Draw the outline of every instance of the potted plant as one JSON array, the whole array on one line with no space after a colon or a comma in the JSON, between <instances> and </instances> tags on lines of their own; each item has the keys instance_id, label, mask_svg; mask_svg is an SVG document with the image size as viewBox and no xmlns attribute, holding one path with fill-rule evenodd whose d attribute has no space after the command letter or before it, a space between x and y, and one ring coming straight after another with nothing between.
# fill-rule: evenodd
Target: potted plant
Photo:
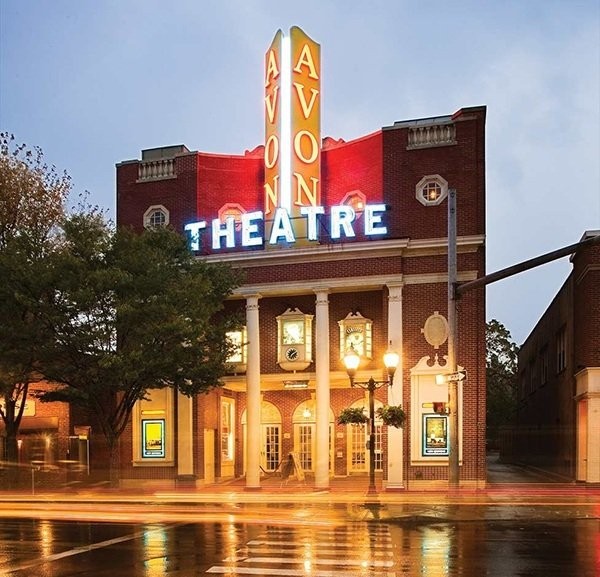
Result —
<instances>
[{"instance_id":1,"label":"potted plant","mask_svg":"<svg viewBox=\"0 0 600 577\"><path fill-rule=\"evenodd\" d=\"M377 409L376 413L385 425L398 428L402 428L406 419L406 414L400 405L396 406L385 405Z\"/></svg>"},{"instance_id":2,"label":"potted plant","mask_svg":"<svg viewBox=\"0 0 600 577\"><path fill-rule=\"evenodd\" d=\"M351 424L355 425L367 423L368 417L364 412L364 408L346 408L341 411L338 417L338 424L343 425Z\"/></svg>"}]
</instances>

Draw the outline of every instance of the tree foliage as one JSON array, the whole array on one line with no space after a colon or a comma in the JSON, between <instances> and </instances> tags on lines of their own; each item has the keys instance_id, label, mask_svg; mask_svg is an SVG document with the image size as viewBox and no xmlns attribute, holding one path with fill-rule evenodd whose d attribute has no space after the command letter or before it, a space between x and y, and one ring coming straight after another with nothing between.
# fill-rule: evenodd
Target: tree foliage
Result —
<instances>
[{"instance_id":1,"label":"tree foliage","mask_svg":"<svg viewBox=\"0 0 600 577\"><path fill-rule=\"evenodd\" d=\"M500 428L510 422L516 408L517 398L517 385L518 347L512 339L510 332L502 323L494 319L486 324L486 368L487 390L487 409L486 414L488 443L494 447L498 441Z\"/></svg>"},{"instance_id":2,"label":"tree foliage","mask_svg":"<svg viewBox=\"0 0 600 577\"><path fill-rule=\"evenodd\" d=\"M46 164L42 150L38 147L30 148L23 144L16 144L14 136L7 133L0 133L0 250L4 249L14 238L27 234L31 242L39 249L44 248L51 232L64 215L66 201L71 189L71 180L67 172L59 173L55 166Z\"/></svg>"},{"instance_id":3,"label":"tree foliage","mask_svg":"<svg viewBox=\"0 0 600 577\"><path fill-rule=\"evenodd\" d=\"M42 278L45 259L53 249L56 230L64 216L66 203L71 187L70 177L65 173L59 174L55 167L47 164L40 148L30 148L23 144L17 144L13 136L6 133L0 133L0 314L2 321L0 336L0 413L5 429L5 459L14 463L17 459L17 436L29 390L30 383L38 379L36 368L37 351L41 336L37 322L36 309L30 304L40 301L45 287Z\"/></svg>"},{"instance_id":4,"label":"tree foliage","mask_svg":"<svg viewBox=\"0 0 600 577\"><path fill-rule=\"evenodd\" d=\"M48 259L48 282L55 290L41 309L41 322L52 337L45 342L39 358L41 369L46 378L63 386L55 391L41 395L43 400L64 400L79 405L92 412L97 419L111 451L111 479L116 482L117 460L117 441L128 423L135 401L146 398L148 390L172 387L189 396L204 392L220 384L231 348L225 334L238 320L222 313L223 302L238 282L235 273L228 267L196 260L190 252L184 238L169 229L159 229L137 234L125 229L113 230L98 215L76 214L66 220L60 249Z\"/></svg>"}]
</instances>

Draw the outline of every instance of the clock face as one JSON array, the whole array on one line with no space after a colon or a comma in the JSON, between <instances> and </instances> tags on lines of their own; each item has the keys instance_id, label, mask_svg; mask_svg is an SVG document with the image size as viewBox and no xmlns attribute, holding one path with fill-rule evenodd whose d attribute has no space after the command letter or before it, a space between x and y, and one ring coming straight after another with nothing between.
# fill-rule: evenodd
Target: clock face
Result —
<instances>
[{"instance_id":1,"label":"clock face","mask_svg":"<svg viewBox=\"0 0 600 577\"><path fill-rule=\"evenodd\" d=\"M345 344L347 349L353 348L356 353L360 356L364 356L365 352L364 345L364 332L362 327L348 327L346 330L346 340Z\"/></svg>"},{"instance_id":2,"label":"clock face","mask_svg":"<svg viewBox=\"0 0 600 577\"><path fill-rule=\"evenodd\" d=\"M299 353L297 349L293 347L291 347L286 350L285 356L288 361L294 361L299 360Z\"/></svg>"},{"instance_id":3,"label":"clock face","mask_svg":"<svg viewBox=\"0 0 600 577\"><path fill-rule=\"evenodd\" d=\"M282 331L282 344L304 344L304 320L289 320L283 322Z\"/></svg>"}]
</instances>

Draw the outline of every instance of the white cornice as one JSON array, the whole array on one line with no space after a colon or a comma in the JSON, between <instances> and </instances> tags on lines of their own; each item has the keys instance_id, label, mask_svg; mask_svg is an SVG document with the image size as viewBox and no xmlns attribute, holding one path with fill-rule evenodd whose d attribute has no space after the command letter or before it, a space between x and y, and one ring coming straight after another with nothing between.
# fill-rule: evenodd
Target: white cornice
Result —
<instances>
[{"instance_id":1,"label":"white cornice","mask_svg":"<svg viewBox=\"0 0 600 577\"><path fill-rule=\"evenodd\" d=\"M249 295L258 295L262 297L269 297L293 295L312 294L317 290L327 290L331 293L354 292L361 292L378 290L391 285L398 286L418 284L435 284L448 282L448 277L446 273L423 273L425 274L393 275L380 275L353 277L343 277L285 282L244 285L234 291L231 298L245 298ZM463 271L458 274L458 282L467 282L477 279L477 271Z\"/></svg>"},{"instance_id":2,"label":"white cornice","mask_svg":"<svg viewBox=\"0 0 600 577\"><path fill-rule=\"evenodd\" d=\"M412 240L407 238L382 240L367 242L356 242L288 248L217 254L197 257L210 262L221 262L228 263L234 266L246 268L265 266L287 265L311 262L325 262L363 258L380 258L388 256L396 256L411 257L447 254L447 238L441 238ZM485 235L461 236L457 240L458 252L474 252L485 243Z\"/></svg>"}]
</instances>

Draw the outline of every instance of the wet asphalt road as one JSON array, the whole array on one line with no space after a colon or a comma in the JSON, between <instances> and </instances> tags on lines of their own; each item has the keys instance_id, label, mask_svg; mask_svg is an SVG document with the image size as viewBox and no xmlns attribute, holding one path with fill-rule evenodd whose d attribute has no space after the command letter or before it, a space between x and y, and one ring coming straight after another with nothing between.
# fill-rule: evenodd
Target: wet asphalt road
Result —
<instances>
[{"instance_id":1,"label":"wet asphalt road","mask_svg":"<svg viewBox=\"0 0 600 577\"><path fill-rule=\"evenodd\" d=\"M106 522L4 517L0 522L0 574L13 577L190 577L202 575L247 575L292 577L393 576L591 577L600 577L600 522L596 504L582 503L521 506L501 505L444 504L430 505L424 503L411 505L338 504L237 506L233 509L198 506L194 509L198 522L184 520L181 515L163 514L159 522ZM112 505L104 503L96 515L106 517Z\"/></svg>"}]
</instances>

